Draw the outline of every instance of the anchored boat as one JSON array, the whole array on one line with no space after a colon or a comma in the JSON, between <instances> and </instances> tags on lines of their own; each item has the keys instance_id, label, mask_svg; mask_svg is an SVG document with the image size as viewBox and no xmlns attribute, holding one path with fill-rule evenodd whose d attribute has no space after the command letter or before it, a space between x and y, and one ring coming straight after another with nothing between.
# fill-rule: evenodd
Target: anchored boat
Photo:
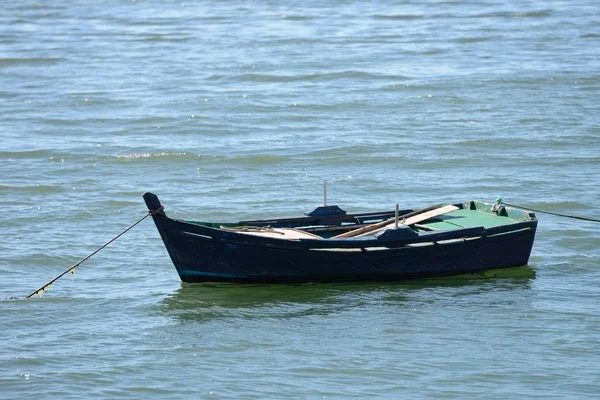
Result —
<instances>
[{"instance_id":1,"label":"anchored boat","mask_svg":"<svg viewBox=\"0 0 600 400\"><path fill-rule=\"evenodd\" d=\"M474 201L468 201L451 205L437 205L416 211L411 209L350 214L336 206L322 206L303 217L262 220L251 220L229 223L186 221L168 217L156 194L147 192L143 196L170 257L182 281L187 282L226 282L271 283L399 280L427 277L439 277L526 265L530 255L538 222L534 213L503 205Z\"/></svg>"}]
</instances>

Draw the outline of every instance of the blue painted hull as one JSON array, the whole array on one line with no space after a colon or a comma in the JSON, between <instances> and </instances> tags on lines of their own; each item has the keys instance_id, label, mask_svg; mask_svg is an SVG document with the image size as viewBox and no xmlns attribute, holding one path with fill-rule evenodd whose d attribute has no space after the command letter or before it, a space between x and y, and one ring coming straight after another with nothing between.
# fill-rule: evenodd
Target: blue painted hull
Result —
<instances>
[{"instance_id":1,"label":"blue painted hull","mask_svg":"<svg viewBox=\"0 0 600 400\"><path fill-rule=\"evenodd\" d=\"M395 240L367 239L358 240L340 239L312 239L286 240L247 235L169 218L163 212L156 212L153 217L159 232L182 281L187 282L225 282L278 283L403 280L415 278L448 276L494 269L526 265L532 248L537 224L535 217L530 220L486 229L482 227L466 228ZM153 203L146 200L150 210L158 208L158 199Z\"/></svg>"}]
</instances>

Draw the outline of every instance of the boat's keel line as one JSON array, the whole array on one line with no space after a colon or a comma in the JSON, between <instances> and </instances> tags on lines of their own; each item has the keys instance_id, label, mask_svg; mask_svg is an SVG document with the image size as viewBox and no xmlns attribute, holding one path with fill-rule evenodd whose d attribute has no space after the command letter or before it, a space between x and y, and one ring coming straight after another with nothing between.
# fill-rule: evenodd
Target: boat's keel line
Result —
<instances>
[{"instance_id":1,"label":"boat's keel line","mask_svg":"<svg viewBox=\"0 0 600 400\"><path fill-rule=\"evenodd\" d=\"M202 271L186 270L181 271L182 275L189 277L209 277L213 278L234 279L246 279L247 277L246 275L242 275L225 273L218 273Z\"/></svg>"}]
</instances>

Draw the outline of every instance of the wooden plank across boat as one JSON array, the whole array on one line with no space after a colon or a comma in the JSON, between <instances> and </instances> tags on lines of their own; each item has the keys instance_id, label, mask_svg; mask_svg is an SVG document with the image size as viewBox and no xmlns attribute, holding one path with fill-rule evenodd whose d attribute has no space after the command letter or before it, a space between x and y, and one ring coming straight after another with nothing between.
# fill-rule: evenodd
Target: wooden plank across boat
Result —
<instances>
[{"instance_id":1,"label":"wooden plank across boat","mask_svg":"<svg viewBox=\"0 0 600 400\"><path fill-rule=\"evenodd\" d=\"M411 209L399 210L397 218L394 211L349 214L335 206L321 207L304 217L241 221L236 223L199 222L173 219L167 216L157 196L147 191L143 196L171 259L182 281L187 282L222 282L277 283L396 280L445 276L526 265L534 242L537 220L534 214L523 210L479 201L471 201L450 205L439 205L416 211Z\"/></svg>"}]
</instances>

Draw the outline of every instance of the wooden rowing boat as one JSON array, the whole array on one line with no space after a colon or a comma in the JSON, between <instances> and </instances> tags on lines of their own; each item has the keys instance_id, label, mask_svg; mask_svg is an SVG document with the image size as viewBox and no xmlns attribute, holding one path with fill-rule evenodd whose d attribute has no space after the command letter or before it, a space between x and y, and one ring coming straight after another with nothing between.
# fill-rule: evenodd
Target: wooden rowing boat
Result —
<instances>
[{"instance_id":1,"label":"wooden rowing boat","mask_svg":"<svg viewBox=\"0 0 600 400\"><path fill-rule=\"evenodd\" d=\"M533 213L510 207L477 201L468 201L451 205L438 205L415 211L411 209L392 211L349 214L335 206L328 206L302 217L261 220L250 220L228 223L185 221L168 217L156 194L147 192L143 196L170 257L182 281L187 282L241 282L264 283L397 280L414 278L445 276L526 265L530 255L537 225L537 218Z\"/></svg>"}]
</instances>

